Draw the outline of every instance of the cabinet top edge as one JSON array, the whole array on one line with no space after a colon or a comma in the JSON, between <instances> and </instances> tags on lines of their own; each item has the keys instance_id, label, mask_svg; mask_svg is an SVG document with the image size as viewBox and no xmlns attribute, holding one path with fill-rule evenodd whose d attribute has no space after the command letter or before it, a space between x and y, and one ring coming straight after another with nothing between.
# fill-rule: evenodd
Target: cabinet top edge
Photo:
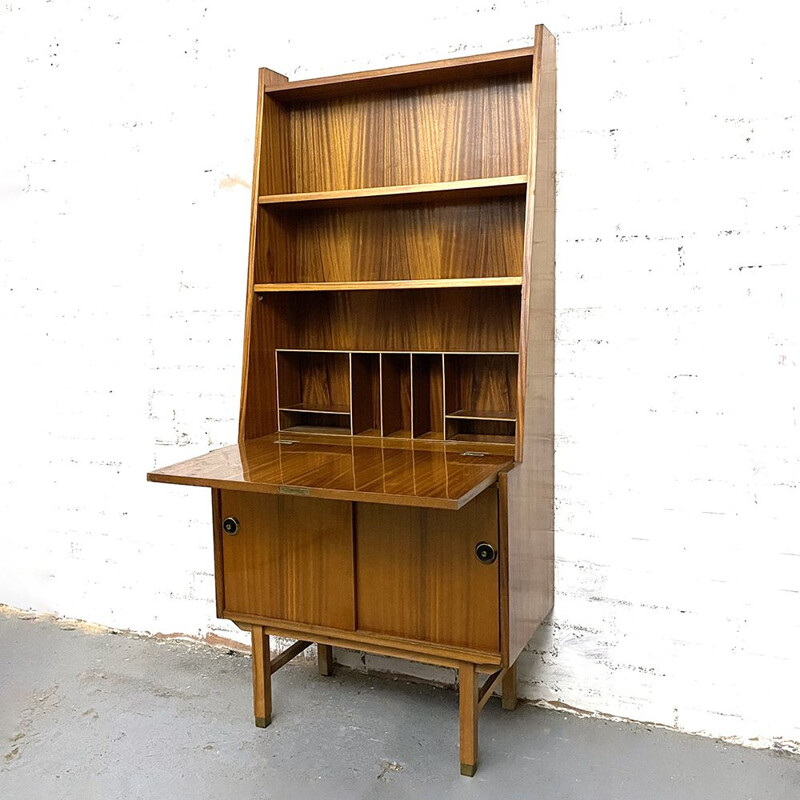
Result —
<instances>
[{"instance_id":1,"label":"cabinet top edge","mask_svg":"<svg viewBox=\"0 0 800 800\"><path fill-rule=\"evenodd\" d=\"M385 89L397 89L447 81L522 73L532 70L535 51L534 45L522 48L439 60L295 81L266 84L263 90L276 100L287 101L311 100L351 93Z\"/></svg>"}]
</instances>

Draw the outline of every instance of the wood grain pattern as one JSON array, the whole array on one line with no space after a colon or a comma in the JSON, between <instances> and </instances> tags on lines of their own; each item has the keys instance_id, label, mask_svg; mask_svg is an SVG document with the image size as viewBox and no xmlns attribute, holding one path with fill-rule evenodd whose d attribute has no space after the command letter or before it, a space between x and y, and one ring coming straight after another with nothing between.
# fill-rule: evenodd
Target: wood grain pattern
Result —
<instances>
[{"instance_id":1,"label":"wood grain pattern","mask_svg":"<svg viewBox=\"0 0 800 800\"><path fill-rule=\"evenodd\" d=\"M394 67L368 71L296 81L284 87L271 86L266 89L271 95L282 102L325 98L367 90L371 91L403 88L436 83L446 80L455 80L513 73L530 73L534 48L527 47L517 49Z\"/></svg>"},{"instance_id":2,"label":"wood grain pattern","mask_svg":"<svg viewBox=\"0 0 800 800\"><path fill-rule=\"evenodd\" d=\"M527 135L530 117L529 75L519 73L380 92L367 92L317 101L301 102L289 106L289 160L292 170L292 192L320 192L400 185L437 183L524 174L528 168Z\"/></svg>"},{"instance_id":3,"label":"wood grain pattern","mask_svg":"<svg viewBox=\"0 0 800 800\"><path fill-rule=\"evenodd\" d=\"M272 495L285 493L294 487L308 492L307 497L342 500L359 500L370 503L414 506L458 510L497 479L498 472L511 464L511 456L497 452L478 457L464 456L461 448L448 446L441 442L340 437L308 437L292 434L293 444L278 444L287 436L274 434L261 439L243 442L149 473L148 479L152 481Z\"/></svg>"},{"instance_id":4,"label":"wood grain pattern","mask_svg":"<svg viewBox=\"0 0 800 800\"><path fill-rule=\"evenodd\" d=\"M412 411L411 378L411 357L409 353L382 353L380 357L382 404L382 436L405 438L411 438Z\"/></svg>"},{"instance_id":5,"label":"wood grain pattern","mask_svg":"<svg viewBox=\"0 0 800 800\"><path fill-rule=\"evenodd\" d=\"M311 622L347 630L355 629L351 504L320 499L262 495L225 491L221 498L221 512L224 517L233 516L240 522L237 535L223 537L223 560L225 580L225 612L231 614L239 612L288 621Z\"/></svg>"},{"instance_id":6,"label":"wood grain pattern","mask_svg":"<svg viewBox=\"0 0 800 800\"><path fill-rule=\"evenodd\" d=\"M358 504L356 510L357 616L359 629L367 631L499 653L499 597L497 564L487 565L477 561L475 546L483 540L497 546L497 493L490 487L455 514L436 510Z\"/></svg>"},{"instance_id":7,"label":"wood grain pattern","mask_svg":"<svg viewBox=\"0 0 800 800\"><path fill-rule=\"evenodd\" d=\"M446 414L478 418L515 419L517 404L517 357L513 355L463 355L447 354L445 358Z\"/></svg>"},{"instance_id":8,"label":"wood grain pattern","mask_svg":"<svg viewBox=\"0 0 800 800\"><path fill-rule=\"evenodd\" d=\"M525 206L524 196L443 203L413 203L282 210L278 208L261 207L258 212L258 252L255 283L347 282L502 277L521 276Z\"/></svg>"},{"instance_id":9,"label":"wood grain pattern","mask_svg":"<svg viewBox=\"0 0 800 800\"><path fill-rule=\"evenodd\" d=\"M296 207L301 205L305 208L348 205L409 202L424 200L435 202L460 200L526 194L527 174L434 183L423 183L319 192L306 192L263 195L259 197L259 205Z\"/></svg>"},{"instance_id":10,"label":"wood grain pattern","mask_svg":"<svg viewBox=\"0 0 800 800\"><path fill-rule=\"evenodd\" d=\"M353 353L351 357L351 387L352 425L353 435L381 435L381 387L380 354L376 353Z\"/></svg>"},{"instance_id":11,"label":"wood grain pattern","mask_svg":"<svg viewBox=\"0 0 800 800\"><path fill-rule=\"evenodd\" d=\"M542 26L537 26L535 41L536 53L532 87L536 112L533 118L525 242L521 319L521 340L518 389L519 414L516 455L517 467L500 476L501 498L506 497L507 519L503 521L508 548L509 576L509 624L508 663L514 662L552 606L554 599L554 481L555 233L556 81L555 38Z\"/></svg>"},{"instance_id":12,"label":"wood grain pattern","mask_svg":"<svg viewBox=\"0 0 800 800\"><path fill-rule=\"evenodd\" d=\"M443 354L425 354L413 353L412 358L412 386L413 390L412 407L412 435L416 438L424 437L438 439L444 439L444 396L443 373Z\"/></svg>"},{"instance_id":13,"label":"wood grain pattern","mask_svg":"<svg viewBox=\"0 0 800 800\"><path fill-rule=\"evenodd\" d=\"M303 295L264 295L258 306L262 314L281 320L282 328L275 327L274 347L316 350L422 351L514 351L519 347L520 289L515 287L493 289L490 293L461 288L413 291L318 292L313 299L314 314L308 314L309 300Z\"/></svg>"},{"instance_id":14,"label":"wood grain pattern","mask_svg":"<svg viewBox=\"0 0 800 800\"><path fill-rule=\"evenodd\" d=\"M262 251L268 247L263 235L258 235L258 195L267 191L284 191L288 189L288 172L280 155L288 145L288 120L278 104L264 95L268 86L287 82L287 77L271 70L263 68L259 71L256 128L254 138L254 164L251 197L251 218L249 244L248 267L239 423L239 440L263 435L277 426L277 413L274 402L274 377L264 372L264 357L276 335L277 318L272 314L257 313L259 304L255 302L251 288L256 280Z\"/></svg>"},{"instance_id":15,"label":"wood grain pattern","mask_svg":"<svg viewBox=\"0 0 800 800\"><path fill-rule=\"evenodd\" d=\"M339 413L350 413L350 366L348 353L298 352L278 351L277 356L279 407L285 409Z\"/></svg>"}]
</instances>

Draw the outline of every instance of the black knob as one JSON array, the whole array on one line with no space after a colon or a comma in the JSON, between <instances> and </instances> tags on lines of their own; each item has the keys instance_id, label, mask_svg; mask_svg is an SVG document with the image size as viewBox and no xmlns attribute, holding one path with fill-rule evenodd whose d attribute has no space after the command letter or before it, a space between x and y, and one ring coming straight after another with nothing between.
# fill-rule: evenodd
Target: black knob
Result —
<instances>
[{"instance_id":1,"label":"black knob","mask_svg":"<svg viewBox=\"0 0 800 800\"><path fill-rule=\"evenodd\" d=\"M238 531L239 527L239 521L234 517L228 517L224 519L222 526L225 533L229 535L236 535Z\"/></svg>"},{"instance_id":2,"label":"black knob","mask_svg":"<svg viewBox=\"0 0 800 800\"><path fill-rule=\"evenodd\" d=\"M475 550L477 558L481 563L488 564L494 563L497 557L497 553L494 546L486 542L479 542L476 546Z\"/></svg>"}]
</instances>

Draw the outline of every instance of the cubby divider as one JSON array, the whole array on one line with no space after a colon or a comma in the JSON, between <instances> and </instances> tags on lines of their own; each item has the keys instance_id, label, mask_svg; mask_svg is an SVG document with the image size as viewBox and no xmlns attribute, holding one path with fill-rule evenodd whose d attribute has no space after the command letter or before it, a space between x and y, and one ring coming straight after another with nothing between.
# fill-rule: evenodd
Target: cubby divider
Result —
<instances>
[{"instance_id":1,"label":"cubby divider","mask_svg":"<svg viewBox=\"0 0 800 800\"><path fill-rule=\"evenodd\" d=\"M384 437L411 438L412 420L411 365L411 353L381 353L382 415L383 433Z\"/></svg>"},{"instance_id":2,"label":"cubby divider","mask_svg":"<svg viewBox=\"0 0 800 800\"><path fill-rule=\"evenodd\" d=\"M354 435L380 437L382 433L381 418L381 396L380 353L351 353L351 394L352 426Z\"/></svg>"},{"instance_id":3,"label":"cubby divider","mask_svg":"<svg viewBox=\"0 0 800 800\"><path fill-rule=\"evenodd\" d=\"M284 431L412 439L514 443L516 431L517 353L356 351L276 350L276 374L278 389L278 429Z\"/></svg>"},{"instance_id":4,"label":"cubby divider","mask_svg":"<svg viewBox=\"0 0 800 800\"><path fill-rule=\"evenodd\" d=\"M443 376L443 355L438 353L413 353L412 358L412 383L413 397L412 432L414 438L444 439L444 414L443 395L444 391Z\"/></svg>"}]
</instances>

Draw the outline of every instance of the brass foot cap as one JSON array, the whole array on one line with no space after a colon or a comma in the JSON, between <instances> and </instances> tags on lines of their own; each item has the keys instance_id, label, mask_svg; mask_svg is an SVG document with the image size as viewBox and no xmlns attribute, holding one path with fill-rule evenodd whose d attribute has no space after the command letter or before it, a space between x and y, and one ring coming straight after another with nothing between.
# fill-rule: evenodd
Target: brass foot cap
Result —
<instances>
[{"instance_id":1,"label":"brass foot cap","mask_svg":"<svg viewBox=\"0 0 800 800\"><path fill-rule=\"evenodd\" d=\"M255 717L255 726L261 728L265 728L269 726L271 722L271 717Z\"/></svg>"},{"instance_id":2,"label":"brass foot cap","mask_svg":"<svg viewBox=\"0 0 800 800\"><path fill-rule=\"evenodd\" d=\"M461 763L460 768L462 776L472 777L475 775L477 768L477 764L469 764Z\"/></svg>"}]
</instances>

